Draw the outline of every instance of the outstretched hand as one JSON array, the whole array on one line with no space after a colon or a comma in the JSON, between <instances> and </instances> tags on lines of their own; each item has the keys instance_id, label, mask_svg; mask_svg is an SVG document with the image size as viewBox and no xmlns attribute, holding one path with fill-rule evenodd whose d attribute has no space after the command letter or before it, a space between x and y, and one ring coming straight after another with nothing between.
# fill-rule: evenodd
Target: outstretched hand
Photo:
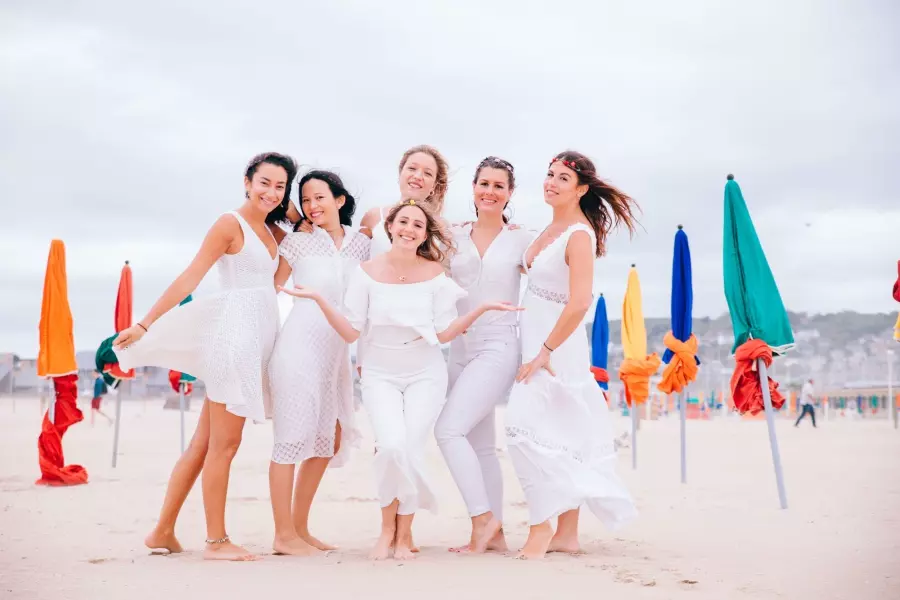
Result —
<instances>
[{"instance_id":1,"label":"outstretched hand","mask_svg":"<svg viewBox=\"0 0 900 600\"><path fill-rule=\"evenodd\" d=\"M277 286L277 290L298 298L311 299L315 300L319 297L319 293L312 288L299 285L295 285L293 289L284 288L283 286Z\"/></svg>"},{"instance_id":2,"label":"outstretched hand","mask_svg":"<svg viewBox=\"0 0 900 600\"><path fill-rule=\"evenodd\" d=\"M140 325L134 325L120 332L113 343L113 347L114 351L126 348L143 337L146 332Z\"/></svg>"},{"instance_id":3,"label":"outstretched hand","mask_svg":"<svg viewBox=\"0 0 900 600\"><path fill-rule=\"evenodd\" d=\"M497 302L488 302L483 305L485 312L492 311L496 311L517 312L525 310L525 308L511 303L509 302L499 301Z\"/></svg>"}]
</instances>

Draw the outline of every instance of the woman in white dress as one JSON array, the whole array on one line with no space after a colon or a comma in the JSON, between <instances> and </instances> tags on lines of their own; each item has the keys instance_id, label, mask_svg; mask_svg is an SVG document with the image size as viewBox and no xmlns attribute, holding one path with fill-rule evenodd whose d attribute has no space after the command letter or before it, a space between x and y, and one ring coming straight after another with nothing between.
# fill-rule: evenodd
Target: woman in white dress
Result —
<instances>
[{"instance_id":1,"label":"woman in white dress","mask_svg":"<svg viewBox=\"0 0 900 600\"><path fill-rule=\"evenodd\" d=\"M274 551L281 554L308 555L333 548L309 534L308 520L312 502L327 467L340 466L346 461L349 448L359 437L354 424L353 386L348 345L332 328L314 302L306 299L295 299L292 309L278 337L269 366L269 376L273 399L274 446L270 468L270 488L275 527ZM280 263L274 279L282 287L291 274L295 283L316 289L332 306L341 307L349 274L369 256L370 237L351 227L356 204L338 175L328 171L315 170L307 173L298 181L301 211L313 226L311 233L293 231L279 245ZM301 464L294 486L295 464Z\"/></svg>"},{"instance_id":2,"label":"woman in white dress","mask_svg":"<svg viewBox=\"0 0 900 600\"><path fill-rule=\"evenodd\" d=\"M635 201L600 179L592 162L579 152L565 151L551 161L544 183L544 200L554 209L551 223L526 250L523 260L529 278L521 324L523 363L511 392L506 417L506 435L510 457L526 496L529 512L530 533L518 558L542 558L548 550L578 551L578 508L584 504L610 528L618 527L637 515L631 497L616 473L614 443L607 405L590 372L588 343L581 324L592 302L592 289L595 257L604 254L606 238L612 228L621 224L633 232ZM549 520L559 517L555 535Z\"/></svg>"},{"instance_id":3,"label":"woman in white dress","mask_svg":"<svg viewBox=\"0 0 900 600\"><path fill-rule=\"evenodd\" d=\"M462 335L452 341L449 360L449 392L447 401L436 424L435 435L446 462L466 504L473 524L469 544L450 551L462 552L507 551L507 544L501 527L503 496L502 474L496 451L495 406L505 401L520 364L520 352L516 313L490 313L482 316ZM520 294L522 254L535 235L526 229L510 227L505 213L516 185L512 164L498 157L487 157L478 165L473 182L473 193L477 216L477 222L451 228L456 251L450 261L450 277L469 293L457 303L461 315L485 301L517 302Z\"/></svg>"},{"instance_id":4,"label":"woman in white dress","mask_svg":"<svg viewBox=\"0 0 900 600\"><path fill-rule=\"evenodd\" d=\"M464 316L457 316L456 301L466 293L444 273L440 244L449 245L436 218L413 200L400 203L387 214L386 222L392 245L388 252L362 264L351 277L345 296L345 316L319 292L300 287L287 293L315 300L330 324L349 344L359 339L367 354L361 382L363 402L373 427L377 452L374 460L379 500L382 508L382 532L370 556L379 561L392 555L398 560L414 558L411 547L411 525L418 509L436 510L436 496L425 475L424 447L446 397L447 370L439 344L450 342L488 310L519 310L514 306L500 302L483 304Z\"/></svg>"},{"instance_id":5,"label":"woman in white dress","mask_svg":"<svg viewBox=\"0 0 900 600\"><path fill-rule=\"evenodd\" d=\"M138 366L158 366L192 374L204 382L207 394L193 438L172 472L158 524L145 541L148 547L175 553L182 550L173 532L180 508L201 471L207 534L204 558L216 560L252 560L256 556L229 541L225 526L225 506L231 463L240 445L245 419L264 422L270 409L268 382L265 375L280 323L273 279L278 262L277 244L272 234L276 221L284 217L291 183L296 173L296 164L290 157L273 152L255 156L246 169L244 183L246 200L241 207L220 217L210 230L191 264L168 288L141 321L120 333L114 344L121 367L126 370ZM222 291L179 307L178 303L195 289L215 263L218 267Z\"/></svg>"}]
</instances>

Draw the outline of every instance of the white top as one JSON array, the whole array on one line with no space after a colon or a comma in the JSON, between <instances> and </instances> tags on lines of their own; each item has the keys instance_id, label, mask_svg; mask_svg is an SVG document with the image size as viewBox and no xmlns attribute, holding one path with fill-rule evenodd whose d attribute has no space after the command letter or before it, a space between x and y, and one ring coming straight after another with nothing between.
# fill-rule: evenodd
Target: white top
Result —
<instances>
[{"instance_id":1,"label":"white top","mask_svg":"<svg viewBox=\"0 0 900 600\"><path fill-rule=\"evenodd\" d=\"M523 228L515 229L504 227L488 247L483 258L479 255L477 247L471 238L473 224L452 227L451 231L456 249L450 259L450 277L469 293L457 302L458 314L465 314L486 302L503 301L517 305L520 294L522 256L534 238L535 232ZM518 318L517 312L492 311L479 317L473 326L496 325L516 326Z\"/></svg>"},{"instance_id":2,"label":"white top","mask_svg":"<svg viewBox=\"0 0 900 600\"><path fill-rule=\"evenodd\" d=\"M812 384L808 381L802 385L800 396L802 398L800 399L801 405L814 405L815 401L814 394L814 389Z\"/></svg>"},{"instance_id":3,"label":"white top","mask_svg":"<svg viewBox=\"0 0 900 600\"><path fill-rule=\"evenodd\" d=\"M292 276L295 283L316 289L335 306L340 306L344 290L354 269L362 262L369 259L371 240L365 235L354 228L344 226L344 236L339 249L328 232L315 225L311 233L291 232L283 240L278 249L279 253L292 266ZM295 298L294 303L309 303L303 299Z\"/></svg>"},{"instance_id":4,"label":"white top","mask_svg":"<svg viewBox=\"0 0 900 600\"><path fill-rule=\"evenodd\" d=\"M375 280L360 266L351 275L344 299L345 314L354 329L361 332L361 339L367 342L386 338L378 335L379 330L390 331L388 338L396 341L399 346L421 337L430 345L438 345L437 333L444 331L458 315L456 307L457 300L467 293L443 273L427 281L407 284L382 283Z\"/></svg>"},{"instance_id":5,"label":"white top","mask_svg":"<svg viewBox=\"0 0 900 600\"><path fill-rule=\"evenodd\" d=\"M385 227L385 219L384 208L380 208L379 211L380 220L372 227L371 250L371 257L373 258L390 250L392 244L387 234Z\"/></svg>"}]
</instances>

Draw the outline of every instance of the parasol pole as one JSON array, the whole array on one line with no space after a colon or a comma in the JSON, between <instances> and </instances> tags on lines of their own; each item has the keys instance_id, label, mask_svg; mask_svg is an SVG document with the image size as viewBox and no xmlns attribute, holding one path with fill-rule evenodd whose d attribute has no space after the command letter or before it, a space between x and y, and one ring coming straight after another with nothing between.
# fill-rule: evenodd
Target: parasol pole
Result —
<instances>
[{"instance_id":1,"label":"parasol pole","mask_svg":"<svg viewBox=\"0 0 900 600\"><path fill-rule=\"evenodd\" d=\"M180 439L181 453L183 454L185 450L185 383L181 382L179 384L179 399L180 421Z\"/></svg>"},{"instance_id":2,"label":"parasol pole","mask_svg":"<svg viewBox=\"0 0 900 600\"><path fill-rule=\"evenodd\" d=\"M888 374L888 407L890 411L888 423L892 423L894 429L898 429L898 418L896 402L893 391L892 369L894 352L891 349L887 350Z\"/></svg>"},{"instance_id":3,"label":"parasol pole","mask_svg":"<svg viewBox=\"0 0 900 600\"><path fill-rule=\"evenodd\" d=\"M637 416L638 406L636 401L632 400L630 408L632 444L632 463L633 469L637 470L637 437L636 433L637 429Z\"/></svg>"},{"instance_id":4,"label":"parasol pole","mask_svg":"<svg viewBox=\"0 0 900 600\"><path fill-rule=\"evenodd\" d=\"M114 430L113 452L112 459L112 466L114 469L117 465L117 459L119 440L121 417L121 404L122 400L121 395L121 391L117 387L116 400L116 406Z\"/></svg>"},{"instance_id":5,"label":"parasol pole","mask_svg":"<svg viewBox=\"0 0 900 600\"><path fill-rule=\"evenodd\" d=\"M686 410L687 388L686 386L680 394L680 417L680 444L681 466L681 481L683 484L687 482L686 449Z\"/></svg>"},{"instance_id":6,"label":"parasol pole","mask_svg":"<svg viewBox=\"0 0 900 600\"><path fill-rule=\"evenodd\" d=\"M56 396L54 387L50 378L46 378L45 382L49 389L48 394L48 417L51 424L55 424L55 412Z\"/></svg>"},{"instance_id":7,"label":"parasol pole","mask_svg":"<svg viewBox=\"0 0 900 600\"><path fill-rule=\"evenodd\" d=\"M774 413L769 389L767 368L764 360L760 358L757 362L759 379L764 402L766 418L773 461L780 504L782 509L788 509L787 501L779 450L775 428Z\"/></svg>"}]
</instances>

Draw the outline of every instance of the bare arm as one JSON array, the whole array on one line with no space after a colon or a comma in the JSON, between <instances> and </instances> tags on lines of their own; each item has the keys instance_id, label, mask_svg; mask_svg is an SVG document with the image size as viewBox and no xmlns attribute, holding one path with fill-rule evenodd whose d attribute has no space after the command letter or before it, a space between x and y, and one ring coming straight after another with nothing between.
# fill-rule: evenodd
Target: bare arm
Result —
<instances>
[{"instance_id":1,"label":"bare arm","mask_svg":"<svg viewBox=\"0 0 900 600\"><path fill-rule=\"evenodd\" d=\"M276 289L283 286L292 272L292 267L284 257L285 256L279 256L279 263L274 278L274 282Z\"/></svg>"},{"instance_id":2,"label":"bare arm","mask_svg":"<svg viewBox=\"0 0 900 600\"><path fill-rule=\"evenodd\" d=\"M336 332L349 344L355 342L360 336L360 331L356 330L345 316L335 307L321 296L316 293L313 298L322 311L326 319Z\"/></svg>"},{"instance_id":3,"label":"bare arm","mask_svg":"<svg viewBox=\"0 0 900 600\"><path fill-rule=\"evenodd\" d=\"M376 227L381 219L381 207L375 207L366 212L360 224L360 231L371 237L372 237L374 227Z\"/></svg>"},{"instance_id":4,"label":"bare arm","mask_svg":"<svg viewBox=\"0 0 900 600\"><path fill-rule=\"evenodd\" d=\"M237 238L240 226L233 216L223 215L214 224L206 236L194 258L188 266L164 292L140 323L148 328L161 316L176 306L189 294L193 292L214 264L229 248Z\"/></svg>"},{"instance_id":5,"label":"bare arm","mask_svg":"<svg viewBox=\"0 0 900 600\"><path fill-rule=\"evenodd\" d=\"M444 331L437 333L437 338L440 344L448 343L467 330L475 321L479 317L487 311L486 306L480 306L467 314L460 316L451 322L449 326Z\"/></svg>"}]
</instances>

